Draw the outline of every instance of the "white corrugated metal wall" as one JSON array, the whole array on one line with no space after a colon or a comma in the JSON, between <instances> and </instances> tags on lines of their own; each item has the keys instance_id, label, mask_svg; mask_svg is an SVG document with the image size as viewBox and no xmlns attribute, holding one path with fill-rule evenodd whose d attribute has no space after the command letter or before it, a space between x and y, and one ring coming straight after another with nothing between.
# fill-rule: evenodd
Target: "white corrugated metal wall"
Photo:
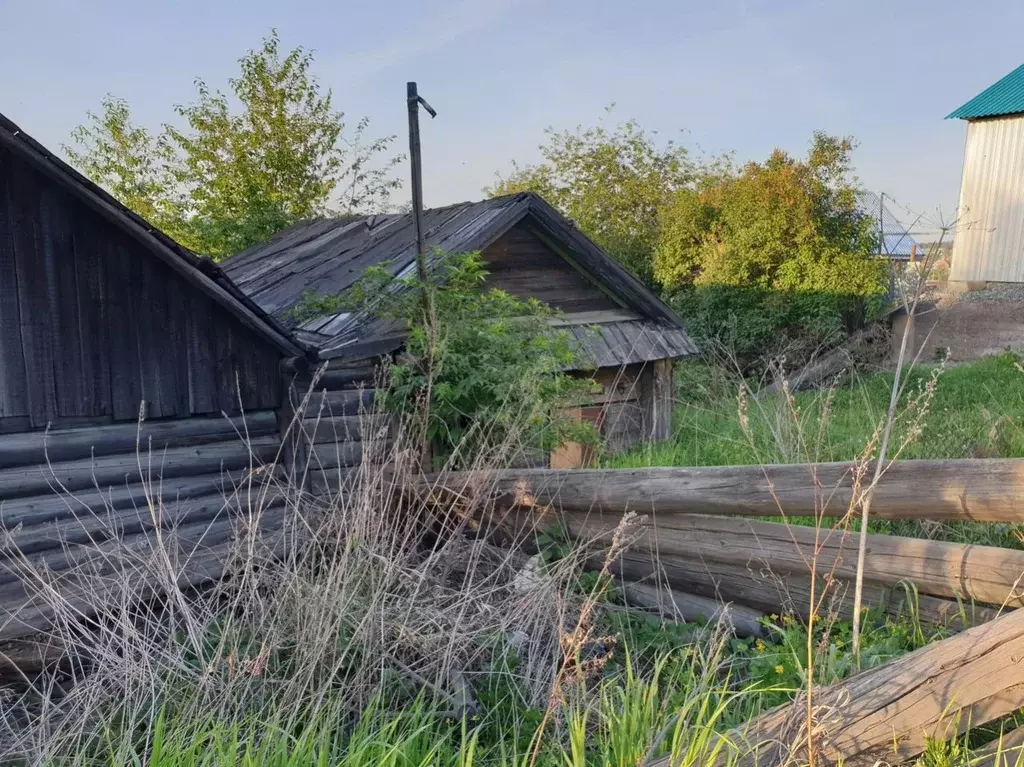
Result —
<instances>
[{"instance_id":1,"label":"white corrugated metal wall","mask_svg":"<svg viewBox=\"0 0 1024 767\"><path fill-rule=\"evenodd\" d=\"M959 219L954 241L950 281L1024 282L1024 115L972 121L968 125L959 208Z\"/></svg>"}]
</instances>

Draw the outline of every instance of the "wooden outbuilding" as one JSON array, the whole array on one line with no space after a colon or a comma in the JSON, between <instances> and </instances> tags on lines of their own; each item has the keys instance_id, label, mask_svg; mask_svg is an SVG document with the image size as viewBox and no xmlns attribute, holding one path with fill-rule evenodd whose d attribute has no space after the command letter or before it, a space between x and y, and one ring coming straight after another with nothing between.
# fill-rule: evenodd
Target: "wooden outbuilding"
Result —
<instances>
[{"instance_id":1,"label":"wooden outbuilding","mask_svg":"<svg viewBox=\"0 0 1024 767\"><path fill-rule=\"evenodd\" d=\"M481 252L488 272L484 288L499 288L519 298L535 298L562 312L558 324L571 332L582 350L580 374L592 375L602 389L579 413L598 425L609 449L619 450L646 440L662 440L669 437L673 396L672 363L697 351L680 318L660 299L537 194L521 193L477 202L470 202L424 211L424 231L429 265L436 263L437 253ZM370 266L385 266L393 275L404 276L415 270L416 241L412 214L392 214L304 222L222 263L225 273L265 311L284 324L309 294L337 295L354 285ZM387 358L402 348L406 328L363 313L338 312L289 325L299 340L316 348L320 358L339 368ZM556 462L577 463L584 457L570 453L553 456Z\"/></svg>"},{"instance_id":2,"label":"wooden outbuilding","mask_svg":"<svg viewBox=\"0 0 1024 767\"><path fill-rule=\"evenodd\" d=\"M282 363L307 354L290 333L233 285L213 262L198 258L137 216L0 115L0 526L4 535L0 553L0 604L11 610L25 596L18 571L39 565L55 576L83 565L115 533L125 543L142 542L155 525L177 526L182 557L199 556L215 566L229 543L235 490L255 467L274 464L282 450L278 413L284 398ZM47 610L38 605L0 620L0 640L47 625Z\"/></svg>"}]
</instances>

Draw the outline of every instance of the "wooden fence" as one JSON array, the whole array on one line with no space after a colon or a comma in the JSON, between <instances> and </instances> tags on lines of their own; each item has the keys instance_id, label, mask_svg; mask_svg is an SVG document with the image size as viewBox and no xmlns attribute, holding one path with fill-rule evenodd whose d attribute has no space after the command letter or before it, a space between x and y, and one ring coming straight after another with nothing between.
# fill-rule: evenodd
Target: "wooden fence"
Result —
<instances>
[{"instance_id":1,"label":"wooden fence","mask_svg":"<svg viewBox=\"0 0 1024 767\"><path fill-rule=\"evenodd\" d=\"M759 615L789 610L806 618L812 609L812 578L819 609L850 616L859 538L850 521L859 518L858 501L871 466L859 475L849 463L807 465L574 471L516 470L435 477L428 482L434 494L448 490L528 529L557 525L589 548L592 567L604 564L612 537L626 530L633 544L612 563L627 599L638 606L663 608L683 617L728 618L738 634L759 634ZM929 738L946 738L1024 707L1024 609L1024 551L917 538L868 534L864 574L866 602L896 612L914 609L922 622L969 630L816 693L814 746L818 765L891 763L920 754ZM873 518L1006 523L1024 522L1024 460L901 461L887 468L871 500ZM729 735L744 753L741 765L806 764L806 745L800 733L806 721L806 703L796 702L763 715ZM1004 765L991 750L977 754L979 765ZM1005 743L1020 748L1024 732L1010 734ZM640 516L623 528L623 517L631 511ZM1017 750L1005 764L1016 764Z\"/></svg>"}]
</instances>

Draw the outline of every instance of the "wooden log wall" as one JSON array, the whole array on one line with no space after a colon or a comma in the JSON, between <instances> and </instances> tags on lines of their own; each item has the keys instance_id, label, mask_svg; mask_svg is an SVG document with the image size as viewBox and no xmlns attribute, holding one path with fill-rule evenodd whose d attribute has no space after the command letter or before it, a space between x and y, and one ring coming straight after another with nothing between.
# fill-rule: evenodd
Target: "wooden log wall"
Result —
<instances>
[{"instance_id":1,"label":"wooden log wall","mask_svg":"<svg viewBox=\"0 0 1024 767\"><path fill-rule=\"evenodd\" d=\"M193 584L222 574L240 511L275 510L283 501L275 482L282 450L276 411L263 411L229 419L219 416L24 433L0 437L0 641L46 629L52 616L48 603L33 598L33 587L40 573L60 578L62 593L74 594L74 580L86 573L92 576L115 572L123 556L148 556L158 535L180 561L182 582Z\"/></svg>"},{"instance_id":2,"label":"wooden log wall","mask_svg":"<svg viewBox=\"0 0 1024 767\"><path fill-rule=\"evenodd\" d=\"M332 494L344 487L361 464L368 445L372 444L377 449L387 449L391 432L391 421L386 415L374 413L375 387L381 374L382 361L377 357L363 360L334 360L323 369L295 379L289 388L293 422L288 430L294 459L293 472L298 480L316 494Z\"/></svg>"}]
</instances>

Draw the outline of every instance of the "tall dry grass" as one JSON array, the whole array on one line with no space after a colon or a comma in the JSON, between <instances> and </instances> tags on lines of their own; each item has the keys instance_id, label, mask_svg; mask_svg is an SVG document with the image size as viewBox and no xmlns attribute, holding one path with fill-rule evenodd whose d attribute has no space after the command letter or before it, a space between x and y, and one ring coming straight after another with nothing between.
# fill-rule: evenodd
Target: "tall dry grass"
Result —
<instances>
[{"instance_id":1,"label":"tall dry grass","mask_svg":"<svg viewBox=\"0 0 1024 767\"><path fill-rule=\"evenodd\" d=\"M155 764L177 748L177 764L228 764L222 761L190 761L188 754L238 746L240 738L258 752L263 738L297 738L312 749L325 737L334 753L345 752L372 711L381 727L410 710L436 728L432 737L451 740L451 723L461 723L464 735L500 709L512 713L501 721L504 740L532 739L517 757L533 763L551 763L552 750L572 749L572 722L620 719L626 703L603 685L601 671L614 642L594 632L609 574L589 593L575 587L584 551L539 567L531 557L533 529L505 516L479 482L454 493L441 471L437 491L422 481L418 435L408 424L364 420L362 464L355 470L337 469L333 492L313 493L309 480L318 465L303 447L322 412L313 412L315 381L290 425L277 461L249 466L248 479L226 494L220 517L231 516L231 545L182 544L179 524L158 525L143 545L116 535L86 567L58 576L21 561L24 585L53 617L49 641L63 649L66 661L22 682L19 693L0 705L0 759L32 765L97 764ZM477 468L476 478L520 460L529 446L506 428L493 440L479 439L491 425L475 424L474 454L449 456L449 466ZM147 508L138 511L154 521L188 518L162 499L155 470ZM697 752L697 736L675 732L692 721L675 718L669 743ZM516 721L518 711L544 711L539 731ZM717 686L716 658L701 656L707 670L700 685ZM139 467L159 468L159 458L140 446ZM196 587L196 568L227 578ZM663 730L672 712L656 708L651 721ZM644 700L634 677L629 700ZM636 741L633 749L648 750L652 742ZM699 711L710 722L718 709ZM629 545L624 526L619 546ZM286 453L307 458L286 462Z\"/></svg>"}]
</instances>

